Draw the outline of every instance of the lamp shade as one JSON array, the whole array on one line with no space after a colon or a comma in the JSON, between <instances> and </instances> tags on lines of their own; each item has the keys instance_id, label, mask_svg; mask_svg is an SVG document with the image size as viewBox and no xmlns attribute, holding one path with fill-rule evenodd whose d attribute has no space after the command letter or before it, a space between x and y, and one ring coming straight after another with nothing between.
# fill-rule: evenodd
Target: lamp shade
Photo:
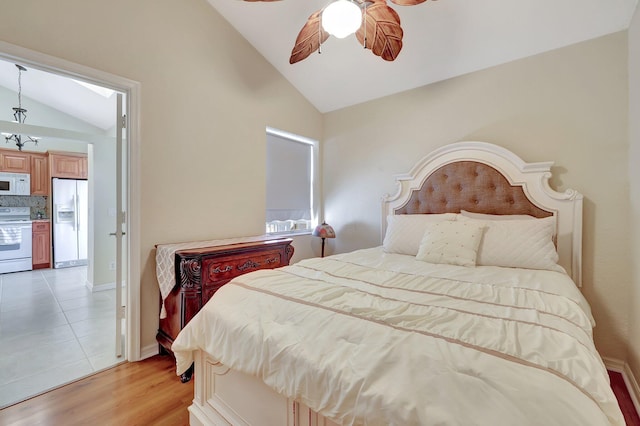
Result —
<instances>
[{"instance_id":1,"label":"lamp shade","mask_svg":"<svg viewBox=\"0 0 640 426\"><path fill-rule=\"evenodd\" d=\"M337 0L327 6L322 13L322 18L321 20L323 29L330 34L338 38L344 38L351 34L355 33L360 27L362 22L362 13L359 6L349 0Z\"/></svg>"},{"instance_id":2,"label":"lamp shade","mask_svg":"<svg viewBox=\"0 0 640 426\"><path fill-rule=\"evenodd\" d=\"M335 238L336 236L334 229L329 225L325 222L323 222L323 223L317 226L316 227L311 235L323 238Z\"/></svg>"}]
</instances>

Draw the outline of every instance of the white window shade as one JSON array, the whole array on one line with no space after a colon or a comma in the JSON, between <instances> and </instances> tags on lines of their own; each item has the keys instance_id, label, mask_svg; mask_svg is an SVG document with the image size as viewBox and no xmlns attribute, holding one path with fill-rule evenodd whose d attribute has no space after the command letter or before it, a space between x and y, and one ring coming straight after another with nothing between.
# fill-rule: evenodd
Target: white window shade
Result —
<instances>
[{"instance_id":1,"label":"white window shade","mask_svg":"<svg viewBox=\"0 0 640 426\"><path fill-rule=\"evenodd\" d=\"M266 222L281 221L312 221L312 189L313 145L267 133L267 149L266 180L267 184L266 197Z\"/></svg>"}]
</instances>

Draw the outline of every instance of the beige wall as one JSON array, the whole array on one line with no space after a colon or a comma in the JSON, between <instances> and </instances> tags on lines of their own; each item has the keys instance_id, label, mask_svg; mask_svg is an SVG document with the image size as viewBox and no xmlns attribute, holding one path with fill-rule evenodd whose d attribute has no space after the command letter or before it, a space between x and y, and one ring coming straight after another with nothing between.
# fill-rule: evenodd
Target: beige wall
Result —
<instances>
[{"instance_id":1,"label":"beige wall","mask_svg":"<svg viewBox=\"0 0 640 426\"><path fill-rule=\"evenodd\" d=\"M514 62L331 113L325 115L324 176L325 217L336 229L335 251L341 252L380 244L380 197L385 193L395 193L393 174L406 173L419 159L441 145L463 140L477 140L495 143L512 150L527 162L555 160L553 185L558 190L573 188L585 194L584 223L584 292L592 307L598 324L595 330L596 343L603 355L625 360L628 333L630 268L629 239L629 191L627 165L627 33L622 32L594 40Z\"/></svg>"},{"instance_id":2,"label":"beige wall","mask_svg":"<svg viewBox=\"0 0 640 426\"><path fill-rule=\"evenodd\" d=\"M142 347L153 347L157 328L158 292L155 276L154 245L160 243L254 235L264 232L265 126L269 126L321 140L322 116L204 0L161 1L145 0L130 1L124 0L97 1L61 0L53 2L0 0L4 24L0 26L0 40L134 80L141 83L141 243L141 317Z\"/></svg>"},{"instance_id":3,"label":"beige wall","mask_svg":"<svg viewBox=\"0 0 640 426\"><path fill-rule=\"evenodd\" d=\"M640 120L637 119L640 115L640 9L637 9L629 30L629 145L629 173L631 208L631 236L632 240L631 251L631 264L632 272L631 291L629 309L630 314L629 347L628 361L636 380L640 380L640 248Z\"/></svg>"}]
</instances>

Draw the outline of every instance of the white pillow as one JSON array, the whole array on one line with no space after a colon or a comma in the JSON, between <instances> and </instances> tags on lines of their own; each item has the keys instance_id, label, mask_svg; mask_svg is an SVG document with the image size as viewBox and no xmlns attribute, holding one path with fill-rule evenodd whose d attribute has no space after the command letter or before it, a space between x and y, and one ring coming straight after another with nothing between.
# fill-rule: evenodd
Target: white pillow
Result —
<instances>
[{"instance_id":1,"label":"white pillow","mask_svg":"<svg viewBox=\"0 0 640 426\"><path fill-rule=\"evenodd\" d=\"M420 244L419 250L416 256L418 260L425 261L431 263L443 263L464 266L475 266L478 249L482 238L484 226L470 222L448 221L433 223L428 225Z\"/></svg>"},{"instance_id":2,"label":"white pillow","mask_svg":"<svg viewBox=\"0 0 640 426\"><path fill-rule=\"evenodd\" d=\"M460 214L463 216L476 219L483 220L515 220L532 219L536 219L536 217L522 214L522 215L515 214L513 215L499 215L491 214L477 213L461 210Z\"/></svg>"},{"instance_id":3,"label":"white pillow","mask_svg":"<svg viewBox=\"0 0 640 426\"><path fill-rule=\"evenodd\" d=\"M479 220L459 215L458 220L462 222L470 221L486 227L478 252L476 265L487 265L548 270L564 272L563 268L557 264L558 256L553 240L555 228L555 220L554 216L540 219L504 220Z\"/></svg>"},{"instance_id":4,"label":"white pillow","mask_svg":"<svg viewBox=\"0 0 640 426\"><path fill-rule=\"evenodd\" d=\"M414 256L417 254L420 244L421 239L425 232L427 224L444 221L454 221L458 215L451 213L444 213L442 214L409 214L389 215L387 218L387 227L383 243L383 250L388 253L393 253L406 254Z\"/></svg>"}]
</instances>

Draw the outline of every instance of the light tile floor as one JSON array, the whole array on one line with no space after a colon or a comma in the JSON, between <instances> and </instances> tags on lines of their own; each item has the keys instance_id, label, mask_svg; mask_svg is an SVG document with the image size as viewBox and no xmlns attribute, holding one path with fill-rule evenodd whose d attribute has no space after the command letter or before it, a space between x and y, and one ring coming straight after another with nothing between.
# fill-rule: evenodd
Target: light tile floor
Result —
<instances>
[{"instance_id":1,"label":"light tile floor","mask_svg":"<svg viewBox=\"0 0 640 426\"><path fill-rule=\"evenodd\" d=\"M114 365L125 360L115 356L115 290L92 292L85 286L87 267L51 269L4 274L0 275L0 408L7 406Z\"/></svg>"}]
</instances>

